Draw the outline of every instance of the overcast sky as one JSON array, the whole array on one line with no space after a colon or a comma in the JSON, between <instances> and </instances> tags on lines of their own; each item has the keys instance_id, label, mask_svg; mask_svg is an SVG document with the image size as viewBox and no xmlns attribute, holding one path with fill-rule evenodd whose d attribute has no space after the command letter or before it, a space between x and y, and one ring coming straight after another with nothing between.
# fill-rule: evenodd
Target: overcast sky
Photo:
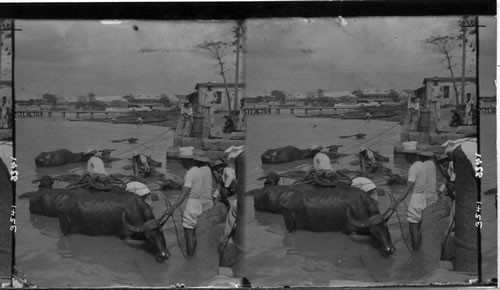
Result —
<instances>
[{"instance_id":1,"label":"overcast sky","mask_svg":"<svg viewBox=\"0 0 500 290\"><path fill-rule=\"evenodd\" d=\"M347 25L341 26L338 19L278 19L256 20L248 21L248 33L246 63L247 95L251 95L276 89L303 94L310 90L322 89L326 91L341 91L368 88L391 89L416 89L421 86L424 77L447 76L451 75L440 62L440 55L430 52L423 44L423 40L433 34L449 34L458 17L382 17L375 18L346 18ZM494 85L496 56L496 23L494 17L480 19L481 24L488 26L480 31L480 41L481 89L483 94L490 95L496 94ZM471 55L467 62L475 62L475 57ZM455 52L461 57L461 48ZM471 70L471 76L475 75L475 70ZM461 65L456 70L461 73Z\"/></svg>"},{"instance_id":2,"label":"overcast sky","mask_svg":"<svg viewBox=\"0 0 500 290\"><path fill-rule=\"evenodd\" d=\"M64 96L74 96L92 93L99 95L124 95L129 93L176 94L187 94L193 92L196 82L218 82L223 81L214 68L214 61L205 54L193 49L195 45L205 40L230 39L232 22L162 22L126 21L117 25L105 25L98 21L24 21L18 20L15 25L23 30L16 34L15 76L17 97L21 99L45 93L52 93ZM458 17L452 17L386 18L346 18L347 26L338 26L338 19L285 19L247 20L247 41L245 71L248 95L278 89L299 93L321 88L326 91L338 91L371 88L415 89L421 86L424 77L449 76L448 72L440 62L440 56L425 49L421 42L432 33L446 33ZM481 18L486 28L481 28L480 56L481 74L481 88L484 95L495 95L496 31L495 18ZM232 71L227 75L232 82L235 68L231 66ZM235 58L232 53L227 59L233 64ZM138 31L133 30L133 25L137 25Z\"/></svg>"},{"instance_id":3,"label":"overcast sky","mask_svg":"<svg viewBox=\"0 0 500 290\"><path fill-rule=\"evenodd\" d=\"M203 52L194 49L195 45L207 40L231 39L231 22L162 22L126 21L116 25L105 25L98 21L18 21L15 25L23 31L16 33L16 50L15 71L17 96L21 99L45 93L50 93L66 96L85 95L92 92L98 95L124 95L129 93L176 94L188 94L194 91L195 84L199 82L218 82L222 80L214 66L214 61ZM227 56L234 64L234 55L231 51ZM228 79L233 80L234 65ZM133 29L134 25L138 27L138 32Z\"/></svg>"}]
</instances>

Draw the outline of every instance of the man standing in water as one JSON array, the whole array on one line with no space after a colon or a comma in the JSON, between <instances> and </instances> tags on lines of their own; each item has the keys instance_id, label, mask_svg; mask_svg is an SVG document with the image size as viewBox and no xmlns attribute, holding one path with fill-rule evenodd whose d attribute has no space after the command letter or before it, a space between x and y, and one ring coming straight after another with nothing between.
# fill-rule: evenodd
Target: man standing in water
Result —
<instances>
[{"instance_id":1,"label":"man standing in water","mask_svg":"<svg viewBox=\"0 0 500 290\"><path fill-rule=\"evenodd\" d=\"M183 167L187 170L184 180L184 184L181 190L181 194L175 204L167 210L166 215L170 216L174 213L175 209L181 205L187 197L186 207L183 213L182 224L186 241L187 255L189 257L193 257L196 249L197 240L196 239L196 228L198 223L198 219L202 212L202 206L200 198L202 193L203 179L202 174L199 168L195 166L193 152L182 152L179 156L182 160Z\"/></svg>"},{"instance_id":2,"label":"man standing in water","mask_svg":"<svg viewBox=\"0 0 500 290\"><path fill-rule=\"evenodd\" d=\"M411 164L408 174L407 187L406 185L405 193L396 201L395 205L400 204L411 192L411 196L407 211L407 220L409 223L409 228L412 246L414 252L418 252L420 249L422 238L421 228L422 218L422 213L426 206L426 198L425 194L426 190L426 166L417 158L417 149L413 150L403 150L402 153L405 153L405 158L408 163Z\"/></svg>"},{"instance_id":3,"label":"man standing in water","mask_svg":"<svg viewBox=\"0 0 500 290\"><path fill-rule=\"evenodd\" d=\"M417 154L419 159L423 164L425 168L426 178L426 189L425 193L426 199L426 205L428 206L436 202L438 198L436 190L436 165L432 159L434 153L427 151L421 151Z\"/></svg>"},{"instance_id":4,"label":"man standing in water","mask_svg":"<svg viewBox=\"0 0 500 290\"><path fill-rule=\"evenodd\" d=\"M207 89L204 94L204 101L205 115L207 119L210 129L210 134L213 134L214 123L213 108L213 103L214 105L217 99L215 93L216 92L212 90L212 84L210 81L207 85Z\"/></svg>"},{"instance_id":5,"label":"man standing in water","mask_svg":"<svg viewBox=\"0 0 500 290\"><path fill-rule=\"evenodd\" d=\"M213 206L212 195L212 172L208 164L210 162L209 158L205 157L194 157L195 166L199 168L202 178L202 190L201 194L200 199L202 206L202 210L205 211L209 209Z\"/></svg>"},{"instance_id":6,"label":"man standing in water","mask_svg":"<svg viewBox=\"0 0 500 290\"><path fill-rule=\"evenodd\" d=\"M436 132L438 132L440 127L439 125L440 119L440 100L443 95L443 88L439 85L437 76L433 78L433 83L430 88L430 92L429 105L431 116L431 120L435 122L436 126Z\"/></svg>"}]
</instances>

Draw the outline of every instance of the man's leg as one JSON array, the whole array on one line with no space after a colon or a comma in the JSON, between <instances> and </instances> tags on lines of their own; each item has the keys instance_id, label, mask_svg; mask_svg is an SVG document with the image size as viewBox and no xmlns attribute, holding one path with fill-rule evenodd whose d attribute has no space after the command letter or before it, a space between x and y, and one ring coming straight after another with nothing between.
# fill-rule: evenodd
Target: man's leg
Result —
<instances>
[{"instance_id":1,"label":"man's leg","mask_svg":"<svg viewBox=\"0 0 500 290\"><path fill-rule=\"evenodd\" d=\"M411 240L413 251L416 252L420 251L421 242L422 238L421 229L421 222L419 223L409 223L409 227Z\"/></svg>"},{"instance_id":2,"label":"man's leg","mask_svg":"<svg viewBox=\"0 0 500 290\"><path fill-rule=\"evenodd\" d=\"M188 257L192 257L194 254L196 246L195 231L195 229L190 229L184 228L184 232L186 243L186 247L187 255Z\"/></svg>"}]
</instances>

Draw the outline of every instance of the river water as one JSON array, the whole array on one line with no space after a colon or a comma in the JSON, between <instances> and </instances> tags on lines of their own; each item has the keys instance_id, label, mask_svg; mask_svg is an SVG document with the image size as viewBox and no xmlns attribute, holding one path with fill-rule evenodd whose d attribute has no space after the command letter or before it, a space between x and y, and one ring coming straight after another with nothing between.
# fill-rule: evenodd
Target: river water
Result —
<instances>
[{"instance_id":1,"label":"river water","mask_svg":"<svg viewBox=\"0 0 500 290\"><path fill-rule=\"evenodd\" d=\"M247 238L246 242L247 252L246 260L247 276L254 286L303 286L316 285L320 286L337 285L342 281L373 282L397 282L404 283L418 280L430 274L432 266L415 269L409 268L411 257L401 237L400 223L394 214L388 224L396 251L390 258L383 258L377 249L371 245L369 240L354 240L341 233L317 233L302 231L287 233L282 216L254 211L252 196L246 198L247 221L245 230ZM312 164L311 160L303 160L277 165L261 165L260 155L268 149L289 145L307 149L313 145L344 145L338 151L350 154L358 152L360 146L378 150L384 156L390 157L390 161L384 165L405 176L409 165L400 157L394 159L393 152L394 143L400 140L400 125L396 123L376 120L345 120L321 118L298 118L288 114L270 115L249 116L247 121L246 172L246 190L262 187L262 182L256 179L272 171L284 171L307 164ZM482 206L487 234L483 234L483 265L488 267L484 277L489 278L496 277L496 223L494 206L490 202ZM494 162L485 163L487 174L483 180L483 189L488 189L495 186ZM338 163L333 164L335 170L343 168L358 170L359 166L350 165L355 155L350 155L339 159ZM377 180L377 186L398 196L403 192L404 186L385 187L382 180ZM408 199L398 207L406 237L408 233L405 211ZM379 210L384 213L389 204L389 196L379 197ZM494 138L490 138L494 142L485 147L483 156L495 156ZM367 134L364 140L358 140L354 138L342 139L338 136L355 134L362 133ZM484 196L484 200L492 201L494 196ZM353 285L349 282L345 285Z\"/></svg>"},{"instance_id":2,"label":"river water","mask_svg":"<svg viewBox=\"0 0 500 290\"><path fill-rule=\"evenodd\" d=\"M122 241L116 237L92 237L76 234L65 237L61 234L57 219L29 214L29 200L17 199L16 265L31 283L45 287L91 287L120 285L125 286L166 286L178 283L194 286L204 285L216 275L218 263L215 244L211 249L206 249L203 242L198 242L197 257L188 261L182 255L177 242L175 228L171 220L166 224L165 237L171 256L165 263L157 263L153 256L144 250L141 243ZM154 159L162 162L162 167L159 171L165 173L165 163L166 149L173 144L173 131L163 127L145 125L140 128L134 125L86 122L72 122L56 117L52 118L16 119L16 140L19 171L21 176L17 185L17 195L37 189L37 185L31 182L36 178L47 174L54 175L66 173L86 166L85 162L53 168L35 168L34 158L41 152L65 148L77 153L89 148L100 149L116 149L111 156L125 158L112 163L112 168L108 168L108 173L116 173L131 174L131 170L122 169L131 163L128 159L133 150L150 155ZM137 144L119 143L112 143L111 140L129 138L134 137L139 139ZM168 172L180 175L184 173L177 165L175 170ZM181 223L177 222L178 230L182 232ZM173 202L177 196L167 196ZM184 238L180 237L183 248Z\"/></svg>"}]
</instances>

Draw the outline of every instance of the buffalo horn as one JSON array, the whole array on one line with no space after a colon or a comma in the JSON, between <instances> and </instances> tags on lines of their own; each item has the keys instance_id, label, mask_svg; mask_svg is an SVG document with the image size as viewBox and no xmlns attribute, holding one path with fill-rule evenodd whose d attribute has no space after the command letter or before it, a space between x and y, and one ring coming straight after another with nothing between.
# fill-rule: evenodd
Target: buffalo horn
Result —
<instances>
[{"instance_id":1,"label":"buffalo horn","mask_svg":"<svg viewBox=\"0 0 500 290\"><path fill-rule=\"evenodd\" d=\"M370 225L368 223L364 223L357 220L352 216L350 211L350 207L348 205L347 212L347 216L348 222L358 228L366 228Z\"/></svg>"},{"instance_id":2,"label":"buffalo horn","mask_svg":"<svg viewBox=\"0 0 500 290\"><path fill-rule=\"evenodd\" d=\"M140 233L145 231L144 226L144 225L140 227L131 225L126 219L126 215L125 211L123 211L122 218L123 224L128 231L136 233Z\"/></svg>"}]
</instances>

